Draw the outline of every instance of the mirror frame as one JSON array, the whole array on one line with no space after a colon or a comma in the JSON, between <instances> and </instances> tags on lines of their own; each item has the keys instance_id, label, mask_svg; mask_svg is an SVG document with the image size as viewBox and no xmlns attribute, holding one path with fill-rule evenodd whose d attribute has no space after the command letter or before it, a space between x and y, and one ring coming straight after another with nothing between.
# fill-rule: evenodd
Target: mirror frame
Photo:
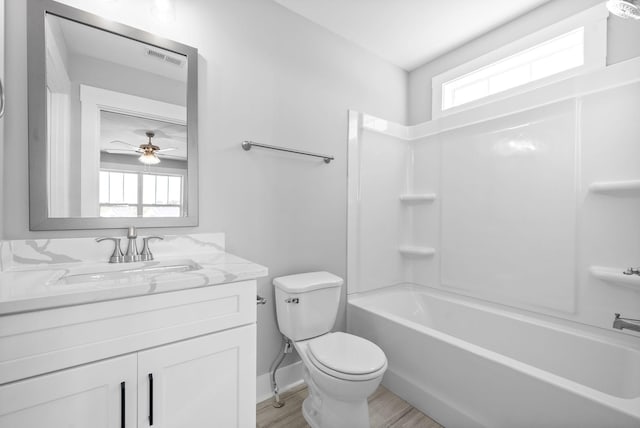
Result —
<instances>
[{"instance_id":1,"label":"mirror frame","mask_svg":"<svg viewBox=\"0 0 640 428\"><path fill-rule=\"evenodd\" d=\"M182 227L198 225L198 167L197 120L198 52L195 48L148 33L51 0L28 0L27 5L27 47L28 73L29 185L29 210L30 230L64 230L87 229L124 228L129 226L144 227ZM45 17L47 13L179 54L187 57L187 178L187 217L116 217L112 218L100 217L49 217L48 208L47 179L47 126L45 32Z\"/></svg>"}]
</instances>

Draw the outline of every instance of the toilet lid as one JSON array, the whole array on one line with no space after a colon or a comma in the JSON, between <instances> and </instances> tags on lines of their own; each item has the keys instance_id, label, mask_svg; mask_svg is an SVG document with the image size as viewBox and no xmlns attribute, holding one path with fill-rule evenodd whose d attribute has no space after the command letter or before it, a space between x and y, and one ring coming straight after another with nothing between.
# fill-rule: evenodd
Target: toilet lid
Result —
<instances>
[{"instance_id":1,"label":"toilet lid","mask_svg":"<svg viewBox=\"0 0 640 428\"><path fill-rule=\"evenodd\" d=\"M326 368L331 371L348 375L364 375L376 373L382 369L386 368L387 361L384 352L375 344L363 338L349 334L340 332L330 333L311 340L308 346L308 354L319 369Z\"/></svg>"}]
</instances>

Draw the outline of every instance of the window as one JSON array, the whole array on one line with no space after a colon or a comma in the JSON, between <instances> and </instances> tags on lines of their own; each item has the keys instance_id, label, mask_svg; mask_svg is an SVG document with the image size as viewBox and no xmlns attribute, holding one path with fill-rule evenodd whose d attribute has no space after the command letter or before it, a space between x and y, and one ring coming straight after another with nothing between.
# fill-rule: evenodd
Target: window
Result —
<instances>
[{"instance_id":1,"label":"window","mask_svg":"<svg viewBox=\"0 0 640 428\"><path fill-rule=\"evenodd\" d=\"M599 5L522 39L506 45L491 53L462 65L433 78L433 114L435 118L518 93L589 70L606 65L606 18L608 14L604 5Z\"/></svg>"},{"instance_id":2,"label":"window","mask_svg":"<svg viewBox=\"0 0 640 428\"><path fill-rule=\"evenodd\" d=\"M555 74L580 66L584 64L584 27L573 31L502 60L494 63L456 79L443 83L442 110L444 110L474 101Z\"/></svg>"},{"instance_id":3,"label":"window","mask_svg":"<svg viewBox=\"0 0 640 428\"><path fill-rule=\"evenodd\" d=\"M183 177L179 175L136 173L107 170L100 170L100 189L99 193L100 217L182 217L183 197Z\"/></svg>"},{"instance_id":4,"label":"window","mask_svg":"<svg viewBox=\"0 0 640 428\"><path fill-rule=\"evenodd\" d=\"M143 174L143 190L142 194L143 204L143 217L176 217L181 215L182 183L182 177L178 176L157 175Z\"/></svg>"}]
</instances>

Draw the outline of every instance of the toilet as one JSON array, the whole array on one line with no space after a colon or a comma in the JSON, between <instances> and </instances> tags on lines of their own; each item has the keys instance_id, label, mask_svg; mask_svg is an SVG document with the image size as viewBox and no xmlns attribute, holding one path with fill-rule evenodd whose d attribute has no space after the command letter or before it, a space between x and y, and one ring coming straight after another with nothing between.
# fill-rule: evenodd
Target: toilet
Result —
<instances>
[{"instance_id":1,"label":"toilet","mask_svg":"<svg viewBox=\"0 0 640 428\"><path fill-rule=\"evenodd\" d=\"M370 428L367 398L378 388L387 367L387 360L383 351L375 344L363 338L342 332L331 332L335 322L341 295L342 278L327 272L313 272L274 278L277 319L281 333L291 341L304 363L304 377L309 393L302 406L303 417L312 428Z\"/></svg>"}]
</instances>

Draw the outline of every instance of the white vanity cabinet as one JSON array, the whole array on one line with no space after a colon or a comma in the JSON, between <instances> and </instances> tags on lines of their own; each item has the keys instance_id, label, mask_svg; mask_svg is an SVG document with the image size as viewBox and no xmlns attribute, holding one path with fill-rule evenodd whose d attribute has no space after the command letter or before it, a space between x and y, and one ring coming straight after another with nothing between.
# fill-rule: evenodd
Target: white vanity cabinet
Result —
<instances>
[{"instance_id":1,"label":"white vanity cabinet","mask_svg":"<svg viewBox=\"0 0 640 428\"><path fill-rule=\"evenodd\" d=\"M145 351L138 354L138 427L155 427L170 428L193 427L255 427L255 324L231 330Z\"/></svg>"},{"instance_id":2,"label":"white vanity cabinet","mask_svg":"<svg viewBox=\"0 0 640 428\"><path fill-rule=\"evenodd\" d=\"M0 387L0 428L37 428L41 427L60 428L74 427L109 428L136 427L136 404L137 360L135 354L110 359L17 382Z\"/></svg>"},{"instance_id":3,"label":"white vanity cabinet","mask_svg":"<svg viewBox=\"0 0 640 428\"><path fill-rule=\"evenodd\" d=\"M256 303L256 281L240 282L103 302L2 316L0 322L0 428L160 427L165 428L192 427L255 427Z\"/></svg>"}]
</instances>

